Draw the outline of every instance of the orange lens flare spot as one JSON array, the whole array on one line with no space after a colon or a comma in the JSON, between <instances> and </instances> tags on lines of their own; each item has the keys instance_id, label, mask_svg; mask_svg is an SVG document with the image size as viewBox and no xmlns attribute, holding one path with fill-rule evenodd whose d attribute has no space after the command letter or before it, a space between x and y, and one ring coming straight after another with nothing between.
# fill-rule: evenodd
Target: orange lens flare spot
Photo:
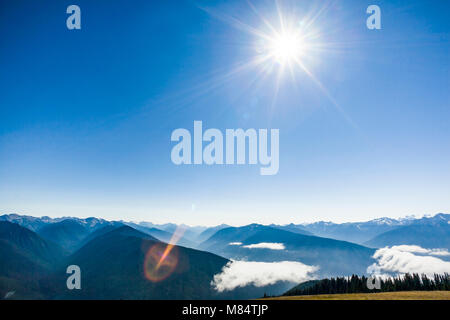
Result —
<instances>
[{"instance_id":1,"label":"orange lens flare spot","mask_svg":"<svg viewBox=\"0 0 450 320\"><path fill-rule=\"evenodd\" d=\"M170 244L161 243L157 243L149 249L146 255L144 265L144 269L145 275L147 279L153 282L158 282L163 280L167 278L172 274L176 267L178 263L178 249L174 246Z\"/></svg>"}]
</instances>

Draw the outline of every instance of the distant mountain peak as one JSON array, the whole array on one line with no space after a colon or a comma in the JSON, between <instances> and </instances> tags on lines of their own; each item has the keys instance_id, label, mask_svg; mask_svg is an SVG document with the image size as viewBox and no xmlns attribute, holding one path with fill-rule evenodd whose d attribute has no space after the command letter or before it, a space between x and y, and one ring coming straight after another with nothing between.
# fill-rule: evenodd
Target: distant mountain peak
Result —
<instances>
[{"instance_id":1,"label":"distant mountain peak","mask_svg":"<svg viewBox=\"0 0 450 320\"><path fill-rule=\"evenodd\" d=\"M127 225L122 225L108 232L104 235L102 236L116 236L114 235L123 236L127 236L157 241L159 242L159 240L152 236L135 229L134 228Z\"/></svg>"}]
</instances>

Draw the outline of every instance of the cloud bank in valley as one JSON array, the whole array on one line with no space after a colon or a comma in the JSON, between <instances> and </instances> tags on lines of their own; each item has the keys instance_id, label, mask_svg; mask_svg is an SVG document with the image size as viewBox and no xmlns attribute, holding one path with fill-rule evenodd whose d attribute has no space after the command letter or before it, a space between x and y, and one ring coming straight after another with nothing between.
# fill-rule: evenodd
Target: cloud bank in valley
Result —
<instances>
[{"instance_id":1,"label":"cloud bank in valley","mask_svg":"<svg viewBox=\"0 0 450 320\"><path fill-rule=\"evenodd\" d=\"M282 243L273 243L264 242L260 243L247 245L242 246L245 248L254 249L263 249L280 250L284 250L285 248L284 244Z\"/></svg>"},{"instance_id":2,"label":"cloud bank in valley","mask_svg":"<svg viewBox=\"0 0 450 320\"><path fill-rule=\"evenodd\" d=\"M393 246L392 249L400 250L400 251L404 252L408 252L421 254L437 256L450 256L450 252L446 249L426 249L419 246L413 245L400 245L398 246Z\"/></svg>"},{"instance_id":3,"label":"cloud bank in valley","mask_svg":"<svg viewBox=\"0 0 450 320\"><path fill-rule=\"evenodd\" d=\"M377 260L375 263L368 267L367 272L371 274L397 274L414 273L425 274L432 277L434 273L441 274L450 272L450 262L443 260L435 256L444 256L448 255L448 251L444 249L425 249L418 246L407 246L403 245L401 246L385 247L376 251L373 258Z\"/></svg>"},{"instance_id":4,"label":"cloud bank in valley","mask_svg":"<svg viewBox=\"0 0 450 320\"><path fill-rule=\"evenodd\" d=\"M314 274L319 268L315 266L311 266L295 261L269 262L239 261L231 261L224 266L221 273L215 275L211 284L215 290L221 292L249 285L260 287L274 284L279 281L285 281L297 283L303 282L309 280L314 279Z\"/></svg>"}]
</instances>

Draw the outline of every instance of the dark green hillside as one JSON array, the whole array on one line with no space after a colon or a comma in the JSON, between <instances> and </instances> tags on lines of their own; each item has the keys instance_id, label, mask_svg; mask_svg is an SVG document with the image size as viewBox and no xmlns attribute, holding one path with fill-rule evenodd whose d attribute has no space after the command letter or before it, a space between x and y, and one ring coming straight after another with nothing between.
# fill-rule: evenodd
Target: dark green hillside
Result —
<instances>
[{"instance_id":1,"label":"dark green hillside","mask_svg":"<svg viewBox=\"0 0 450 320\"><path fill-rule=\"evenodd\" d=\"M218 273L227 262L227 260L213 254L177 246L171 252L168 259L177 258L178 262L170 276L160 281L152 282L146 278L144 270L144 263L147 252L156 245L165 248L167 244L163 244L150 236L128 227L124 226L96 238L84 246L68 259L67 264L75 264L80 266L82 274L82 289L70 291L65 288L65 270L60 270L60 276L53 279L53 283L58 284L56 298L77 299L207 299L217 296L210 284L214 274Z\"/></svg>"},{"instance_id":2,"label":"dark green hillside","mask_svg":"<svg viewBox=\"0 0 450 320\"><path fill-rule=\"evenodd\" d=\"M46 268L50 268L57 262L61 260L67 253L57 245L44 239L34 232L17 224L4 221L0 221L0 240L5 245L1 247L10 247L12 251L17 252L38 264Z\"/></svg>"},{"instance_id":3,"label":"dark green hillside","mask_svg":"<svg viewBox=\"0 0 450 320\"><path fill-rule=\"evenodd\" d=\"M7 292L15 292L10 298L44 298L40 284L40 281L47 276L58 264L64 258L66 253L56 245L43 239L35 233L14 223L4 221L0 221L0 297L3 298Z\"/></svg>"}]
</instances>

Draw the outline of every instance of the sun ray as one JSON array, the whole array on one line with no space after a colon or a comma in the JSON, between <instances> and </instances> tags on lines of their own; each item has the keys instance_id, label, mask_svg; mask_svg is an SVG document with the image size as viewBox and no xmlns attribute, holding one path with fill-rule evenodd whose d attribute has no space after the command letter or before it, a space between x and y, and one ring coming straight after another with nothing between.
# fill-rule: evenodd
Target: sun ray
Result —
<instances>
[{"instance_id":1,"label":"sun ray","mask_svg":"<svg viewBox=\"0 0 450 320\"><path fill-rule=\"evenodd\" d=\"M280 85L284 71L285 66L283 65L279 68L276 79L275 88L273 96L272 101L270 108L270 115L272 115L273 111L274 111L278 96Z\"/></svg>"},{"instance_id":2,"label":"sun ray","mask_svg":"<svg viewBox=\"0 0 450 320\"><path fill-rule=\"evenodd\" d=\"M267 34L258 29L247 24L246 24L238 19L233 17L229 15L221 14L219 14L212 10L208 8L204 7L199 7L203 10L209 14L213 17L217 18L217 19L227 23L232 26L255 36L265 39L270 39L270 35Z\"/></svg>"},{"instance_id":3,"label":"sun ray","mask_svg":"<svg viewBox=\"0 0 450 320\"><path fill-rule=\"evenodd\" d=\"M313 73L309 71L305 65L300 61L296 59L296 62L299 66L313 81L317 86L333 105L341 114L350 125L354 128L359 130L358 126L355 124L353 120L349 117L345 111L337 102L331 95L328 91L322 84L314 75Z\"/></svg>"},{"instance_id":4,"label":"sun ray","mask_svg":"<svg viewBox=\"0 0 450 320\"><path fill-rule=\"evenodd\" d=\"M191 104L211 92L248 76L253 72L254 74L242 89L247 92L259 81L261 85L267 85L269 76L275 76L272 96L268 105L269 114L272 114L277 104L278 97L286 74L297 89L298 74L304 73L315 84L320 91L349 124L356 128L356 125L322 83L306 65L311 61L317 61L324 53L342 52L352 47L352 43L336 41L332 39L335 29L325 28L326 33L317 25L323 15L333 7L334 1L328 1L301 15L297 15L295 10L285 10L279 0L274 0L274 19L269 19L266 11L262 11L260 6L248 0L247 3L253 14L261 24L260 28L245 22L235 16L231 16L205 7L199 7L213 17L245 33L254 38L252 48L256 54L239 59L243 59L232 67L222 68L208 75L189 88L184 89L170 97L171 101L160 103L169 112L175 112ZM249 19L254 25L257 21Z\"/></svg>"}]
</instances>

